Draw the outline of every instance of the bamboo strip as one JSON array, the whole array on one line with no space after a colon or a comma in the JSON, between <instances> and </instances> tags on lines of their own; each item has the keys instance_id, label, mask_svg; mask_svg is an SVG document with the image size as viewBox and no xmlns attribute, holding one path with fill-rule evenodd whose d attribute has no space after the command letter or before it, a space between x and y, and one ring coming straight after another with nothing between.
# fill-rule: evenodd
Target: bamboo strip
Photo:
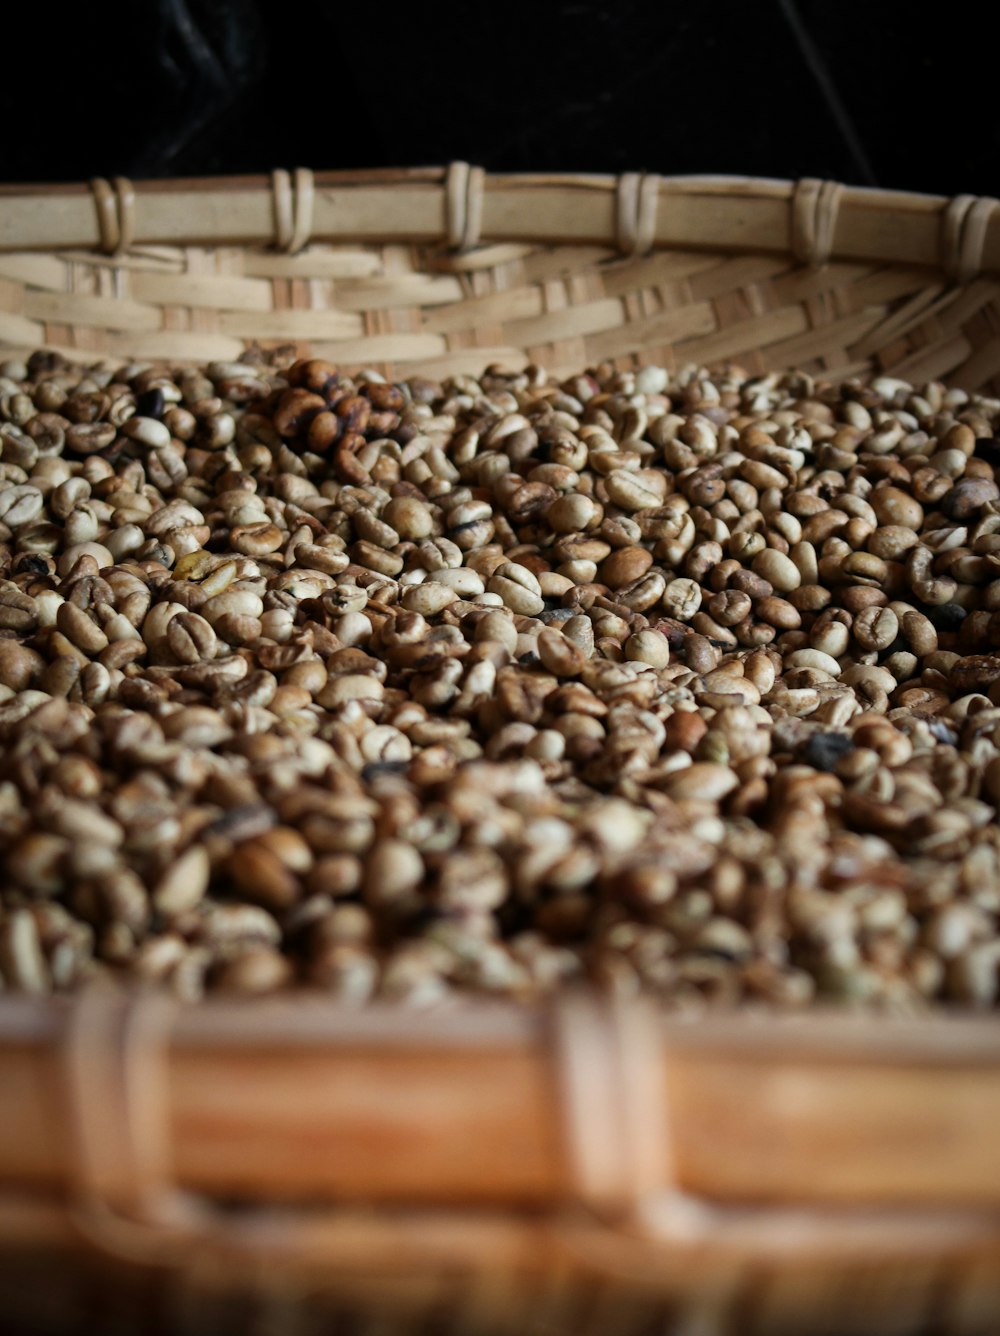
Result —
<instances>
[{"instance_id":1,"label":"bamboo strip","mask_svg":"<svg viewBox=\"0 0 1000 1336\"><path fill-rule=\"evenodd\" d=\"M360 315L329 309L288 309L265 312L219 312L217 319L220 333L244 337L286 340L331 340L344 338L358 340L364 338L364 325Z\"/></svg>"},{"instance_id":2,"label":"bamboo strip","mask_svg":"<svg viewBox=\"0 0 1000 1336\"><path fill-rule=\"evenodd\" d=\"M271 285L261 278L247 277L145 272L135 274L131 285L132 295L136 301L164 305L185 306L215 310L262 312L271 310Z\"/></svg>"},{"instance_id":3,"label":"bamboo strip","mask_svg":"<svg viewBox=\"0 0 1000 1336\"><path fill-rule=\"evenodd\" d=\"M631 320L624 326L593 335L586 341L589 357L598 360L616 357L626 353L660 345L667 345L700 335L708 335L716 328L712 310L708 303L697 302L677 310L650 317Z\"/></svg>"},{"instance_id":4,"label":"bamboo strip","mask_svg":"<svg viewBox=\"0 0 1000 1336\"><path fill-rule=\"evenodd\" d=\"M44 322L65 322L102 329L146 332L160 329L159 313L151 307L133 301L108 297L38 291L25 293L24 307L26 316Z\"/></svg>"},{"instance_id":5,"label":"bamboo strip","mask_svg":"<svg viewBox=\"0 0 1000 1336\"><path fill-rule=\"evenodd\" d=\"M66 277L66 264L64 259L56 256L36 253L6 253L0 249L0 277L33 287L57 292L64 290Z\"/></svg>"},{"instance_id":6,"label":"bamboo strip","mask_svg":"<svg viewBox=\"0 0 1000 1336\"><path fill-rule=\"evenodd\" d=\"M485 325L495 322L500 325L506 320L523 320L541 316L543 309L543 294L537 287L521 287L492 293L441 306L427 313L423 319L423 328L429 332L448 334L468 329L471 324Z\"/></svg>"},{"instance_id":7,"label":"bamboo strip","mask_svg":"<svg viewBox=\"0 0 1000 1336\"><path fill-rule=\"evenodd\" d=\"M410 273L388 277L375 276L345 279L337 286L337 304L341 309L361 313L403 307L421 306L437 307L461 300L463 294L460 282L455 278L443 275L427 275Z\"/></svg>"}]
</instances>

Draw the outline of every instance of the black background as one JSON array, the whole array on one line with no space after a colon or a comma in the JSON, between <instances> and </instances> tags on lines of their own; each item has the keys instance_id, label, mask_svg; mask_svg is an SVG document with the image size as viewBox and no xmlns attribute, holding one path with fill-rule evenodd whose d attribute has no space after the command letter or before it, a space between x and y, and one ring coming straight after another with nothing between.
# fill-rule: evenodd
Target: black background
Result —
<instances>
[{"instance_id":1,"label":"black background","mask_svg":"<svg viewBox=\"0 0 1000 1336\"><path fill-rule=\"evenodd\" d=\"M825 0L758 0L746 3L588 3L584 0L486 5L411 4L400 11L303 0L98 0L66 14L28 3L6 13L0 95L5 137L0 174L7 181L74 180L119 173L134 177L261 172L276 166L326 168L441 164L460 157L495 170L639 170L831 177L851 183L943 193L999 193L1000 103L997 45L984 23L990 7L945 3L928 12L914 4Z\"/></svg>"}]
</instances>

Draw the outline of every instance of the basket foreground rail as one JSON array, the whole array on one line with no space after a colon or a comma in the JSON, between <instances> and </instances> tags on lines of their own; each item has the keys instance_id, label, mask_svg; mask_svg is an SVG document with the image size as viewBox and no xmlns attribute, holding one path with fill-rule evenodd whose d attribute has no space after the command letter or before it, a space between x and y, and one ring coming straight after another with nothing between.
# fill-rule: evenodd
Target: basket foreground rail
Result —
<instances>
[{"instance_id":1,"label":"basket foreground rail","mask_svg":"<svg viewBox=\"0 0 1000 1336\"><path fill-rule=\"evenodd\" d=\"M99 1159L118 1162L117 1175L147 1172L150 1149L165 1135L171 1172L180 1187L221 1197L543 1204L578 1201L613 1209L674 1189L722 1202L983 1207L1000 1211L1000 1027L988 1020L873 1021L860 1018L737 1017L666 1023L572 997L553 1013L480 1003L424 1015L386 1007L354 1012L303 996L253 1004L216 1001L174 1011L163 1000L92 994L71 1003L7 1000L0 1012L0 1054L4 1117L0 1130L0 1181L34 1190L67 1190Z\"/></svg>"}]
</instances>

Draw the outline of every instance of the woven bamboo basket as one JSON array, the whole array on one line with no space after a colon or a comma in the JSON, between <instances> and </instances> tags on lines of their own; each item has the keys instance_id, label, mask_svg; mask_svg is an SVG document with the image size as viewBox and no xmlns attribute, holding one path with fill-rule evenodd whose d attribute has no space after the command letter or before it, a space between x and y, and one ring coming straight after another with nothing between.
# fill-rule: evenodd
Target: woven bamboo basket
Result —
<instances>
[{"instance_id":1,"label":"woven bamboo basket","mask_svg":"<svg viewBox=\"0 0 1000 1336\"><path fill-rule=\"evenodd\" d=\"M63 1001L0 1000L0 1311L4 1330L505 1333L949 1333L988 1336L1000 1329L1000 1027L991 1020L944 1015L922 1022L812 1014L792 1020L748 1014L683 1021L573 993L546 1010L463 1002L423 1015L382 1008L347 1013L310 996L176 1010L160 998L98 992ZM461 163L443 170L349 174L276 173L267 179L0 189L0 356L49 346L76 360L200 362L283 345L397 377L477 372L494 362L572 372L596 363L739 364L752 374L794 366L829 379L880 372L992 392L1000 383L1000 215L993 200L890 194L824 183L712 178L491 176Z\"/></svg>"}]
</instances>

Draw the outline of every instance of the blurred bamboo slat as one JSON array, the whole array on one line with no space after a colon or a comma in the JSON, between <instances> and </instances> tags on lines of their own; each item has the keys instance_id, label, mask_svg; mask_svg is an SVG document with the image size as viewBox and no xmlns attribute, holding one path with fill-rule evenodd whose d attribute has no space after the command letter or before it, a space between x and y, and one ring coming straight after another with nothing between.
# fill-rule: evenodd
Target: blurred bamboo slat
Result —
<instances>
[{"instance_id":1,"label":"blurred bamboo slat","mask_svg":"<svg viewBox=\"0 0 1000 1336\"><path fill-rule=\"evenodd\" d=\"M168 1053L173 1168L180 1186L213 1195L269 1200L294 1199L537 1204L572 1199L574 1191L545 1025L538 1013L468 1007L453 1015L405 1017L381 1010L353 1015L300 999L296 1006L211 1004L179 1014ZM1000 1208L1000 1030L990 1022L942 1019L906 1023L813 1018L810 1023L730 1017L723 1022L665 1023L663 1053L670 1140L677 1188L717 1201ZM69 1146L51 1058L59 1027L58 1005L7 1003L0 1015L0 1182L55 1187L70 1176Z\"/></svg>"}]
</instances>

